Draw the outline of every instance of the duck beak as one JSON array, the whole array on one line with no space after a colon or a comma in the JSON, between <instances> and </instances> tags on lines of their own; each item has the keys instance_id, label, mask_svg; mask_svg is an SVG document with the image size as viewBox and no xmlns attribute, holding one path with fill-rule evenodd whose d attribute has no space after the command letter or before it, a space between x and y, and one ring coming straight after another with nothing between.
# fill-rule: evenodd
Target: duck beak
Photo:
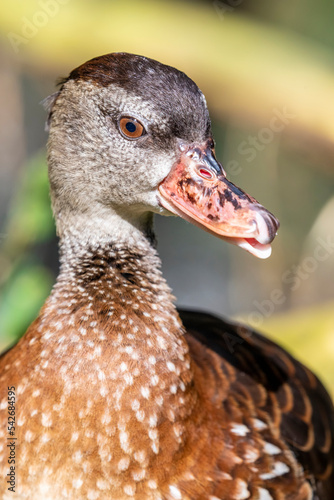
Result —
<instances>
[{"instance_id":1,"label":"duck beak","mask_svg":"<svg viewBox=\"0 0 334 500\"><path fill-rule=\"evenodd\" d=\"M213 142L210 138L205 144L180 145L181 153L180 159L173 167L168 175L159 186L160 202L164 208L209 232L221 238L246 250L257 257L264 259L269 257L271 253L271 244L279 226L279 221L253 198L229 181L222 166L215 158L213 146Z\"/></svg>"}]
</instances>

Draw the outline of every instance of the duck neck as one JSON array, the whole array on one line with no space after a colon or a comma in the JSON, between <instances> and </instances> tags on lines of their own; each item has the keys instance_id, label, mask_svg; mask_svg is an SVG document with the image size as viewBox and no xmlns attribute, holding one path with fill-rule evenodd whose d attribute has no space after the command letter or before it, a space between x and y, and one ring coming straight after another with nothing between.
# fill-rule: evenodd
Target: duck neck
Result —
<instances>
[{"instance_id":1,"label":"duck neck","mask_svg":"<svg viewBox=\"0 0 334 500\"><path fill-rule=\"evenodd\" d=\"M182 333L181 325L171 292L161 273L161 262L155 249L155 240L152 224L152 214L146 215L134 222L114 214L107 222L105 218L95 219L88 218L83 222L70 224L70 229L62 231L60 243L60 251L61 269L53 293L54 298L70 292L73 302L77 299L83 304L85 297L89 297L91 307L101 320L110 318L112 329L116 330L118 316L125 315L129 319L143 315L147 323L158 320L160 330L165 320L173 324L178 336ZM98 309L103 303L103 313Z\"/></svg>"},{"instance_id":2,"label":"duck neck","mask_svg":"<svg viewBox=\"0 0 334 500\"><path fill-rule=\"evenodd\" d=\"M135 295L148 292L142 299L149 298L160 302L164 298L164 306L177 317L177 313L173 303L174 299L168 286L161 273L161 262L156 251L152 220L152 213L133 222L115 214L107 220L103 217L99 218L86 218L82 221L70 224L68 229L62 230L60 236L60 272L54 290L54 294L68 285L75 288L78 295L82 289L92 292L97 302L95 290L99 289L99 296L103 291L105 300L110 300L109 304L114 303L116 290L122 290L126 296L126 289L130 289ZM128 307L129 314L132 307Z\"/></svg>"}]
</instances>

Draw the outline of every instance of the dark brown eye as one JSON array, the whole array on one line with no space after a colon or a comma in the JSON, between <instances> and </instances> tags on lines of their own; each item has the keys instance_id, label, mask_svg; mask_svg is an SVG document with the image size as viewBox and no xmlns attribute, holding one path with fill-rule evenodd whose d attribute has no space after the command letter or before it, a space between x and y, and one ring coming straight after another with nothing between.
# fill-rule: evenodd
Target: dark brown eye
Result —
<instances>
[{"instance_id":1,"label":"dark brown eye","mask_svg":"<svg viewBox=\"0 0 334 500\"><path fill-rule=\"evenodd\" d=\"M137 120L135 118L129 117L121 117L119 123L119 127L121 132L124 137L131 139L136 139L142 136L146 133L144 126Z\"/></svg>"}]
</instances>

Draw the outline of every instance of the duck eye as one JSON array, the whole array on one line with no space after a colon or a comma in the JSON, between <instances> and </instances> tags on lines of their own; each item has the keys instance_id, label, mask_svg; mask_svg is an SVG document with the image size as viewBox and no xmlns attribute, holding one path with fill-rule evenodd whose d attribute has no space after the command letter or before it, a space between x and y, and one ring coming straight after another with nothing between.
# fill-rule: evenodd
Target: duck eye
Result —
<instances>
[{"instance_id":1,"label":"duck eye","mask_svg":"<svg viewBox=\"0 0 334 500\"><path fill-rule=\"evenodd\" d=\"M136 139L142 136L146 133L144 126L136 119L131 117L121 117L119 121L119 128L122 135L126 138L132 139Z\"/></svg>"}]
</instances>

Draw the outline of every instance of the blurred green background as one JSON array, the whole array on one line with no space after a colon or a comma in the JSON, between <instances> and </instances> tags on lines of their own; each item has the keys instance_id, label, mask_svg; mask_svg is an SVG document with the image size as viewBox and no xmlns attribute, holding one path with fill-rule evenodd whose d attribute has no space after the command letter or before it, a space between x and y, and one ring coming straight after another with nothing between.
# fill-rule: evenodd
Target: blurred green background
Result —
<instances>
[{"instance_id":1,"label":"blurred green background","mask_svg":"<svg viewBox=\"0 0 334 500\"><path fill-rule=\"evenodd\" d=\"M156 218L156 228L165 276L172 287L180 305L196 307L243 320L278 341L315 370L334 394L334 62L334 3L330 0L303 0L268 2L264 0L188 1L26 0L0 4L0 350L14 342L34 318L53 284L58 269L57 242L50 210L45 155L44 111L39 101L56 90L54 81L91 57L114 51L126 51L146 55L183 70L198 84L206 96L213 120L218 156L225 166L230 179L254 196L280 219L281 227L270 260L261 261L223 242L176 218Z\"/></svg>"}]
</instances>

